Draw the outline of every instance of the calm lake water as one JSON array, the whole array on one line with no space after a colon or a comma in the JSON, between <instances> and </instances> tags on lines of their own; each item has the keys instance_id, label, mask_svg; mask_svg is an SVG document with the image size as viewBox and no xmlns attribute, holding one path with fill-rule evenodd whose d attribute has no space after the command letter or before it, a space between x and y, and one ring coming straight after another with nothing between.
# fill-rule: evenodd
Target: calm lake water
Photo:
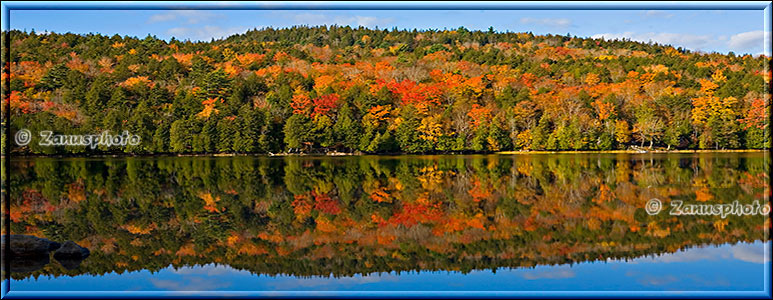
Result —
<instances>
[{"instance_id":1,"label":"calm lake water","mask_svg":"<svg viewBox=\"0 0 773 300\"><path fill-rule=\"evenodd\" d=\"M9 168L10 229L12 234L29 234L61 242L71 240L92 250L90 256L78 264L61 264L52 257L49 262L12 262L11 291L261 291L265 293L287 291L762 291L770 281L770 219L763 215L727 216L668 215L675 200L688 204L767 203L771 192L769 182L770 160L768 154L760 153L475 155L471 156L260 157L47 158L12 158ZM657 198L664 210L650 216L644 207Z\"/></svg>"}]
</instances>

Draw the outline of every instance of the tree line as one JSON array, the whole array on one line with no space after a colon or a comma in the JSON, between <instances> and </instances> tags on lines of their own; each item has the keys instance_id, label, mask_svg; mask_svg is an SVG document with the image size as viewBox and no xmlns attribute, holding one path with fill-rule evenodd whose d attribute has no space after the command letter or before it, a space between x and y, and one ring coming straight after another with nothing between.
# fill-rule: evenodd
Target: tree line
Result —
<instances>
[{"instance_id":1,"label":"tree line","mask_svg":"<svg viewBox=\"0 0 773 300\"><path fill-rule=\"evenodd\" d=\"M270 153L293 152L433 153L488 152L512 150L601 150L626 149L632 146L672 149L760 149L769 147L770 77L770 57L696 52L660 44L510 32L454 30L381 30L335 26L301 27L280 29L266 28L207 42L197 42L133 37L24 32L16 30L7 32L10 62L4 66L3 83L10 82L3 109L10 109L10 133L26 128L33 133L33 142L21 148L11 141L11 152L42 154L123 152L130 153ZM48 129L60 134L97 134L105 130L116 133L125 131L141 136L142 144L123 148L43 147L37 145L35 132Z\"/></svg>"}]
</instances>

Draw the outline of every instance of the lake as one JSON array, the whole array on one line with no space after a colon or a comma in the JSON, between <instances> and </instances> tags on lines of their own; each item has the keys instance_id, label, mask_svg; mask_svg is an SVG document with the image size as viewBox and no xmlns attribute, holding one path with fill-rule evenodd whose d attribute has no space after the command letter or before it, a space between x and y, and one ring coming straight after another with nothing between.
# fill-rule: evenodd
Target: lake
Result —
<instances>
[{"instance_id":1,"label":"lake","mask_svg":"<svg viewBox=\"0 0 773 300\"><path fill-rule=\"evenodd\" d=\"M249 291L264 295L308 295L312 292L343 291L370 293L423 291L498 292L490 295L514 295L544 291L640 291L723 291L760 292L770 281L770 219L762 215L670 215L673 203L713 205L767 203L771 193L769 182L770 161L767 152L740 153L467 155L326 157L154 157L96 158L12 158L9 167L10 233L32 235L62 242L70 240L91 250L89 257L75 264L62 264L53 258L44 262L11 261L11 291ZM653 198L663 204L659 213L648 210Z\"/></svg>"}]
</instances>

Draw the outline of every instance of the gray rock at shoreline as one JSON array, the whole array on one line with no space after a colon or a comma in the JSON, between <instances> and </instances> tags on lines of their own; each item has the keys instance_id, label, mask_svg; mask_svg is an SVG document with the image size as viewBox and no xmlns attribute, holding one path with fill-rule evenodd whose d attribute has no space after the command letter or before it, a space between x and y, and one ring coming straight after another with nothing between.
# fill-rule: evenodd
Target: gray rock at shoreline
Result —
<instances>
[{"instance_id":1,"label":"gray rock at shoreline","mask_svg":"<svg viewBox=\"0 0 773 300\"><path fill-rule=\"evenodd\" d=\"M54 258L60 261L65 260L81 259L85 258L89 256L90 252L87 248L82 247L71 241L66 241L60 248L54 252Z\"/></svg>"},{"instance_id":2,"label":"gray rock at shoreline","mask_svg":"<svg viewBox=\"0 0 773 300\"><path fill-rule=\"evenodd\" d=\"M60 244L50 240L29 235L2 235L2 246L5 247L5 243L9 242L10 254L14 256L35 256L48 255L48 252L60 248Z\"/></svg>"},{"instance_id":3,"label":"gray rock at shoreline","mask_svg":"<svg viewBox=\"0 0 773 300\"><path fill-rule=\"evenodd\" d=\"M57 262L61 265L66 269L69 270L73 270L78 268L83 260L84 259L73 259L65 258L63 259L57 259Z\"/></svg>"},{"instance_id":4,"label":"gray rock at shoreline","mask_svg":"<svg viewBox=\"0 0 773 300\"><path fill-rule=\"evenodd\" d=\"M10 260L10 272L17 273L28 273L36 271L43 268L50 262L50 258L48 254L42 254L44 255L28 256L21 256L15 257Z\"/></svg>"},{"instance_id":5,"label":"gray rock at shoreline","mask_svg":"<svg viewBox=\"0 0 773 300\"><path fill-rule=\"evenodd\" d=\"M63 244L46 239L28 235L2 235L2 246L6 248L6 243L9 243L11 272L25 273L37 271L42 268L50 262L50 252L56 250L53 257L64 267L71 270L79 267L83 259L90 255L90 251L86 248L82 247L71 241L68 241Z\"/></svg>"}]
</instances>

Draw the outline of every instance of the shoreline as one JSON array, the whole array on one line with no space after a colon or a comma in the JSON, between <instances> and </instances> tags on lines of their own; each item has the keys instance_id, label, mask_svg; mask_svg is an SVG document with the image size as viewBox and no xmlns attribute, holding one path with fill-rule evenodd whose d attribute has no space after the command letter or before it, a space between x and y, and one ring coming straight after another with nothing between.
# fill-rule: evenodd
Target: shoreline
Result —
<instances>
[{"instance_id":1,"label":"shoreline","mask_svg":"<svg viewBox=\"0 0 773 300\"><path fill-rule=\"evenodd\" d=\"M296 156L301 157L305 156L312 157L335 157L358 156L407 156L440 155L533 155L556 154L675 154L698 153L745 153L768 152L770 149L738 149L720 150L698 149L692 150L688 149L674 150L628 150L578 150L556 151L539 150L537 151L513 151L454 153L417 153L413 154L405 153L376 153L372 154L362 153L345 153L341 152L325 153L279 153L275 154L255 153L192 153L186 154L164 153L136 154L127 153L111 154L102 154L84 155L80 154L64 155L60 154L52 155L28 154L10 155L16 158L108 158L135 157L242 157L291 157ZM4 160L9 155L0 155Z\"/></svg>"},{"instance_id":2,"label":"shoreline","mask_svg":"<svg viewBox=\"0 0 773 300\"><path fill-rule=\"evenodd\" d=\"M689 149L683 149L679 150L648 150L644 151L638 150L606 150L602 151L594 150L560 151L547 151L543 150L535 151L505 151L495 152L495 154L511 155L524 154L567 154L571 153L584 154L641 154L656 153L660 154L663 153L667 154L674 153L740 153L763 152L768 152L770 149L733 149L723 150L697 149L693 150Z\"/></svg>"}]
</instances>

